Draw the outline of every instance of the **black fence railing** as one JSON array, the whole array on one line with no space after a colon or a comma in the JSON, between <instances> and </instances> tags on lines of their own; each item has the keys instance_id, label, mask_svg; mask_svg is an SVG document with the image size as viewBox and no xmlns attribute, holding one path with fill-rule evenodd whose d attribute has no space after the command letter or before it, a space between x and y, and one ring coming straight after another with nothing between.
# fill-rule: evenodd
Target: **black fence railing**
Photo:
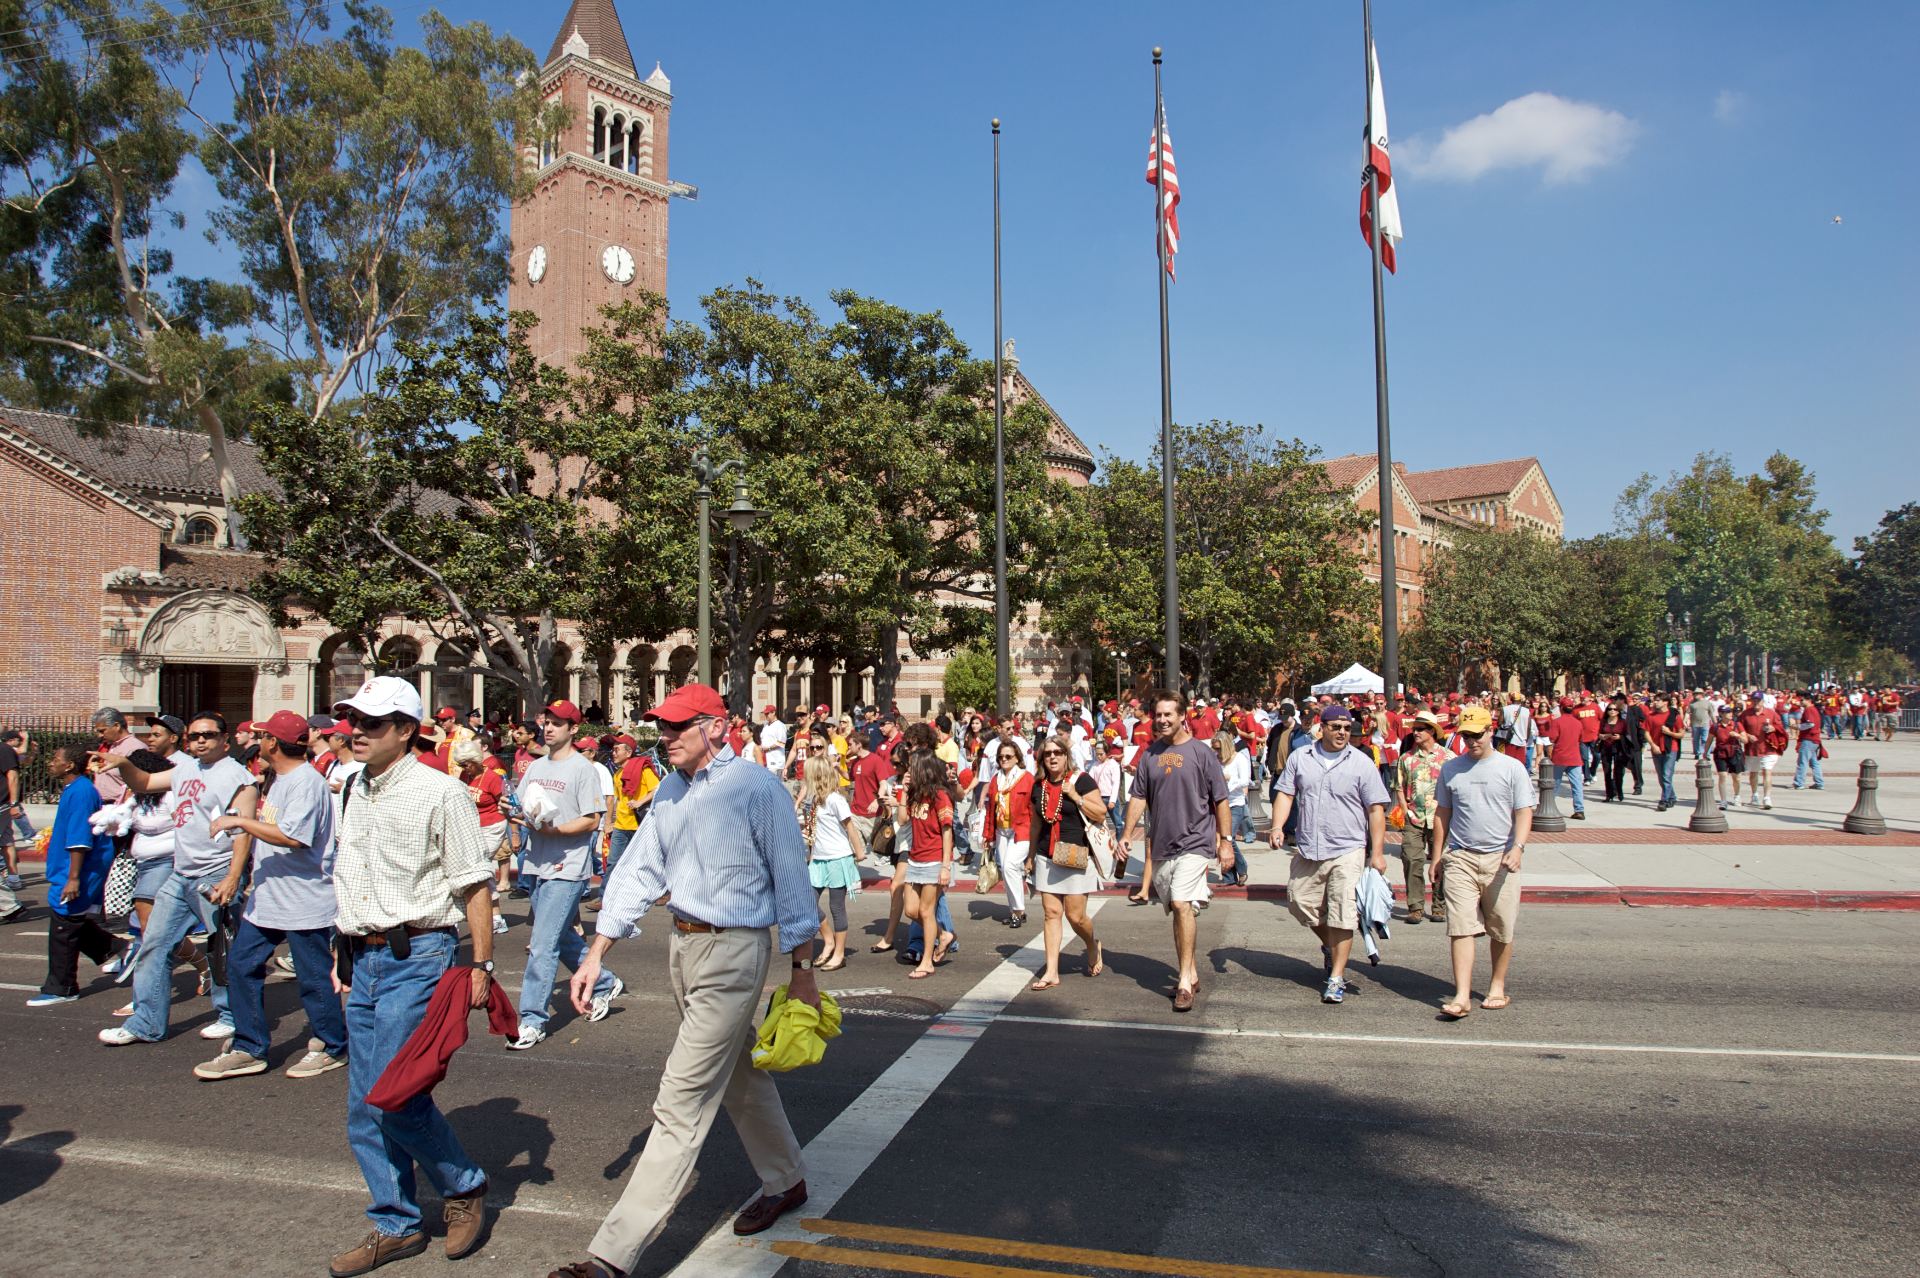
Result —
<instances>
[{"instance_id":1,"label":"black fence railing","mask_svg":"<svg viewBox=\"0 0 1920 1278\"><path fill-rule=\"evenodd\" d=\"M14 743L21 756L21 802L47 803L56 801L59 793L48 775L47 762L57 744L72 743L96 749L98 739L87 718L81 717L35 723L9 723L4 726L21 730L26 736L25 746Z\"/></svg>"}]
</instances>

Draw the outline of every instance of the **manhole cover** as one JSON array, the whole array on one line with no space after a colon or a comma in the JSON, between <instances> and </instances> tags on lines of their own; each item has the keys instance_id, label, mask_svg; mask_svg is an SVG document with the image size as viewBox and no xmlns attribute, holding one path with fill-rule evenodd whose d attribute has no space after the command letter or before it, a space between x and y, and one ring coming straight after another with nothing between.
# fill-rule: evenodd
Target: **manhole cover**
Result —
<instances>
[{"instance_id":1,"label":"manhole cover","mask_svg":"<svg viewBox=\"0 0 1920 1278\"><path fill-rule=\"evenodd\" d=\"M884 992L856 991L843 994L835 993L835 997L844 1014L917 1020L931 1020L943 1012L942 1006L932 1000Z\"/></svg>"}]
</instances>

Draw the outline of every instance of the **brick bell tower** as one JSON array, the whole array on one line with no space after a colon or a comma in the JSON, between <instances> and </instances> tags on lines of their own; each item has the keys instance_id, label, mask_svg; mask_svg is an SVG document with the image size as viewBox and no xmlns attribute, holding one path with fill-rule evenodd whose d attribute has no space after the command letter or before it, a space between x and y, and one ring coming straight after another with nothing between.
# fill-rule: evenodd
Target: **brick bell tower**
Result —
<instances>
[{"instance_id":1,"label":"brick bell tower","mask_svg":"<svg viewBox=\"0 0 1920 1278\"><path fill-rule=\"evenodd\" d=\"M536 174L533 194L510 211L511 269L509 307L534 313L541 321L530 337L534 353L545 362L570 367L586 349L582 329L598 324L600 308L647 291L666 292L668 199L692 190L670 184L667 170L670 81L657 65L648 77L640 78L612 0L573 0L539 76L545 100L569 107L572 121L563 132L524 150Z\"/></svg>"}]
</instances>

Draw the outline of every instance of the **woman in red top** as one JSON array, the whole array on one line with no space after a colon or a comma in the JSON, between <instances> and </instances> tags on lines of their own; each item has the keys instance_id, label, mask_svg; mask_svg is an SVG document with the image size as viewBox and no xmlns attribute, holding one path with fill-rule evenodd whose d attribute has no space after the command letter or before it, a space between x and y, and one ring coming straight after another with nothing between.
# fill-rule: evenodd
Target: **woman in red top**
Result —
<instances>
[{"instance_id":1,"label":"woman in red top","mask_svg":"<svg viewBox=\"0 0 1920 1278\"><path fill-rule=\"evenodd\" d=\"M509 825L500 804L506 786L501 772L487 766L488 754L479 739L469 738L452 746L449 757L458 778L466 787L478 811L482 836L494 859L496 870L495 879L491 885L494 907L493 931L497 934L507 931L507 925L499 907L500 893L511 852L506 837Z\"/></svg>"},{"instance_id":2,"label":"woman in red top","mask_svg":"<svg viewBox=\"0 0 1920 1278\"><path fill-rule=\"evenodd\" d=\"M925 979L943 962L956 934L941 930L937 915L943 892L952 880L954 802L949 790L945 765L930 752L913 755L901 806L910 829L910 851L906 863L904 911L907 920L921 922L923 935L938 938L932 946L923 946L921 961L909 975L911 979Z\"/></svg>"},{"instance_id":3,"label":"woman in red top","mask_svg":"<svg viewBox=\"0 0 1920 1278\"><path fill-rule=\"evenodd\" d=\"M1011 913L1006 921L1010 926L1019 927L1026 923L1026 874L1032 817L1033 776L1023 769L1020 750L1008 741L998 745L997 771L986 787L983 839L998 862Z\"/></svg>"}]
</instances>

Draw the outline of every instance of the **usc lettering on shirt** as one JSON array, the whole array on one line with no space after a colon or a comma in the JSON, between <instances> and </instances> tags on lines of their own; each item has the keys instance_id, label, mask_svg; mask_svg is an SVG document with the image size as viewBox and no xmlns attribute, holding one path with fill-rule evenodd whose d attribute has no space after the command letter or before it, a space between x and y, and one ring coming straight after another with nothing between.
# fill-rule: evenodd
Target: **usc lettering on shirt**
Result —
<instances>
[{"instance_id":1,"label":"usc lettering on shirt","mask_svg":"<svg viewBox=\"0 0 1920 1278\"><path fill-rule=\"evenodd\" d=\"M175 788L179 803L174 812L174 826L177 830L185 827L193 815L198 798L207 791L207 787L203 779L191 778L179 783Z\"/></svg>"}]
</instances>

